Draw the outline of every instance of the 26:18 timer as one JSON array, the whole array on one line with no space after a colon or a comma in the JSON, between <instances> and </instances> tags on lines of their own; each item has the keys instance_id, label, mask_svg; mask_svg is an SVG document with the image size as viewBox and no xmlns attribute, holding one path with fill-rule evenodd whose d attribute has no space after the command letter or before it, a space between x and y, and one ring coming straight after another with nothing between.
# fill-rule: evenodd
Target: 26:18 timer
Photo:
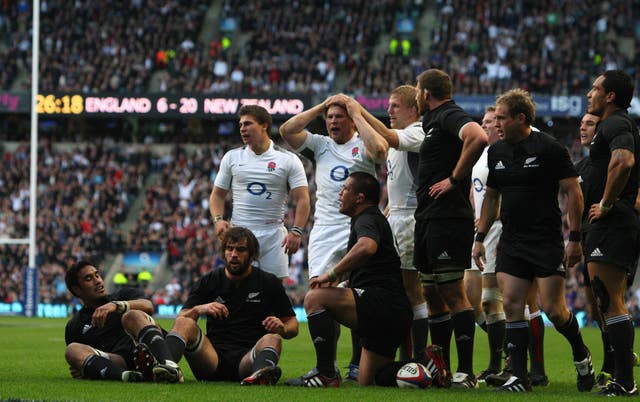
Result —
<instances>
[{"instance_id":1,"label":"26:18 timer","mask_svg":"<svg viewBox=\"0 0 640 402\"><path fill-rule=\"evenodd\" d=\"M36 110L38 114L81 114L84 109L84 98L80 95L65 95L59 98L52 94L44 95L40 94L36 96Z\"/></svg>"}]
</instances>

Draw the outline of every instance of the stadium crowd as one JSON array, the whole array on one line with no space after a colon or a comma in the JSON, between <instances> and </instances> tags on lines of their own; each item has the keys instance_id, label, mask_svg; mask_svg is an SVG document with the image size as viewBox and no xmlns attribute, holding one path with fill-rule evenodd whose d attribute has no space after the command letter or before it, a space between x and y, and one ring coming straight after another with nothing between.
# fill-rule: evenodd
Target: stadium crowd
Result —
<instances>
[{"instance_id":1,"label":"stadium crowd","mask_svg":"<svg viewBox=\"0 0 640 402\"><path fill-rule=\"evenodd\" d=\"M418 38L410 35L408 52L389 45L381 58L372 57L383 33L395 41L397 20L410 15L415 23L425 10L423 2L386 0L373 5L363 1L326 2L319 11L312 0L301 0L284 9L280 2L251 0L238 5L228 0L222 2L223 18L237 21L235 39L246 33L246 46L231 42L227 47L203 52L198 41L209 2L120 1L107 8L91 2L42 1L42 50L39 88L43 91L99 91L144 92L150 89L152 75L160 71L160 91L187 92L239 92L243 93L310 92L320 95L340 90L355 95L384 95L393 87L413 80L429 66L450 72L456 94L496 94L515 87L546 94L582 94L599 70L622 68L639 81L640 52L621 52L620 38L640 49L640 21L632 0L568 1L554 8L552 2L441 0L435 5L435 17L425 58ZM165 286L148 293L157 304L182 304L194 282L205 274L224 265L218 252L219 240L213 235L208 198L222 155L236 143L228 141L191 148L175 145L169 155L152 155L150 151L135 151L109 140L60 150L44 139L39 146L37 238L40 298L42 302L70 302L64 282L64 268L80 257L103 263L107 253L155 251L167 253L171 278ZM0 173L0 237L28 237L29 147L21 144L13 151L4 151ZM27 71L30 62L29 5L24 1L0 3L0 55L5 61L0 68L0 90L12 88L19 71ZM2 244L0 250L0 302L14 302L22 298L22 268L27 265L27 246ZM587 311L582 270L568 270L565 300L574 313ZM301 306L304 295L304 250L293 257L288 293L294 303ZM126 220L129 209L136 197L143 197L143 207L129 233L119 233L118 226ZM640 325L640 293L629 292L628 305L635 325ZM569 143L571 156L577 161L585 155L577 139ZM315 182L311 163L305 164L314 206ZM158 181L141 192L151 172L159 174ZM344 88L335 87L339 73L345 77ZM382 184L387 180L383 170L378 177ZM310 217L305 236L314 222Z\"/></svg>"},{"instance_id":2,"label":"stadium crowd","mask_svg":"<svg viewBox=\"0 0 640 402\"><path fill-rule=\"evenodd\" d=\"M64 273L69 264L81 257L103 262L107 253L123 250L118 226L126 218L128 210L142 187L149 168L149 155L144 152L136 152L107 141L60 150L44 139L39 146L38 180L37 255L36 263L39 268L39 281L40 298L42 302L68 302L69 297L64 284ZM21 144L13 151L4 151L0 176L0 197L2 201L0 212L0 237L13 238L28 238L29 184L29 147ZM22 300L23 270L28 264L27 246L2 244L0 248L0 276L3 280L0 290L0 301L9 302Z\"/></svg>"},{"instance_id":3,"label":"stadium crowd","mask_svg":"<svg viewBox=\"0 0 640 402\"><path fill-rule=\"evenodd\" d=\"M198 37L205 27L205 15L210 2L118 1L105 8L90 2L42 1L40 89L46 91L113 91L142 92L150 90L152 74L157 73L159 91L213 93L238 92L242 93L307 92L326 94L335 91L338 82L346 93L378 95L395 86L409 82L428 66L450 71L455 85L454 92L462 94L494 94L513 87L522 87L536 93L557 94L582 93L595 71L620 67L634 77L640 52L621 49L619 38L625 39L632 50L640 47L638 13L631 0L589 1L569 1L556 8L553 2L441 0L432 5L414 0L376 2L354 1L325 2L319 9L312 0L298 1L285 8L278 1L221 2L221 31L211 42L209 52ZM31 45L29 38L30 8L26 1L0 3L0 31L4 39L0 51L4 61L0 69L0 90L16 87L14 80L29 69ZM425 12L434 14L429 38L419 38L416 33L399 32L400 23L408 18L415 27ZM397 40L403 38L409 41L408 49L397 48ZM376 46L388 47L380 56L374 56ZM28 90L29 80L25 78L16 86ZM390 38L389 46L380 41Z\"/></svg>"}]
</instances>

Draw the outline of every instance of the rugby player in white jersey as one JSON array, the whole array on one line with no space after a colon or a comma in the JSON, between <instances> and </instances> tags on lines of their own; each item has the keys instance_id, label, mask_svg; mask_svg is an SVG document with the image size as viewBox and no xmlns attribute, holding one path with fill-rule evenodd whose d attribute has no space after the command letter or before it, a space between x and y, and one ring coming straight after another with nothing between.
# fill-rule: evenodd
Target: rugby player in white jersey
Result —
<instances>
[{"instance_id":1,"label":"rugby player in white jersey","mask_svg":"<svg viewBox=\"0 0 640 402\"><path fill-rule=\"evenodd\" d=\"M384 163L388 146L382 137L357 132L355 124L343 104L337 94L289 119L280 128L281 137L294 149L306 157L315 162L316 200L314 218L314 225L310 233L308 252L309 277L313 278L331 270L346 254L350 230L350 217L340 213L338 195L349 175L354 172L366 172L376 177L375 163ZM325 118L327 135L315 134L305 129L315 119L323 114ZM347 377L356 380L357 370L354 364L359 361L359 340L353 339L352 373Z\"/></svg>"},{"instance_id":2,"label":"rugby player in white jersey","mask_svg":"<svg viewBox=\"0 0 640 402\"><path fill-rule=\"evenodd\" d=\"M415 175L419 158L418 152L424 139L424 133L416 100L416 88L409 85L403 85L394 89L390 95L387 110L389 116L391 129L363 108L361 112L372 129L386 140L389 145L387 157L387 183L388 203L385 211L394 235L396 247L401 260L401 269L404 287L413 309L413 319L410 340L400 345L400 360L407 360L412 358L423 359L427 341L428 331L427 307L420 282L419 273L413 265L414 235L415 220L414 215L417 204ZM367 127L357 128L361 133Z\"/></svg>"},{"instance_id":3,"label":"rugby player in white jersey","mask_svg":"<svg viewBox=\"0 0 640 402\"><path fill-rule=\"evenodd\" d=\"M288 277L288 255L295 253L300 246L303 229L306 224L310 210L310 203L307 179L301 160L293 153L275 145L268 135L272 120L266 109L255 105L246 105L239 110L240 133L244 146L231 150L224 155L210 197L210 211L214 221L216 234L220 238L231 225L247 227L254 233L260 243L260 256L258 262L260 269L273 274L282 279ZM288 233L283 223L287 205L287 196L290 196L295 206L294 224ZM230 190L232 195L233 209L230 223L224 219L225 198Z\"/></svg>"}]
</instances>

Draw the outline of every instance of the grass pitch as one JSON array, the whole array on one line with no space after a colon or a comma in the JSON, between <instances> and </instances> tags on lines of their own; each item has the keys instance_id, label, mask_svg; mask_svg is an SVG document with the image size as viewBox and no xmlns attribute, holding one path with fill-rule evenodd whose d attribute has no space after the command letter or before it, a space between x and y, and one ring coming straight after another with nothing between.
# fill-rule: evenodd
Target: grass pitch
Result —
<instances>
[{"instance_id":1,"label":"grass pitch","mask_svg":"<svg viewBox=\"0 0 640 402\"><path fill-rule=\"evenodd\" d=\"M477 390L443 390L439 389L411 390L392 388L345 386L340 389L314 389L294 388L281 385L285 379L301 375L315 365L315 356L306 325L302 323L299 336L292 340L284 341L284 350L280 364L283 370L283 376L278 387L245 387L232 383L202 383L195 380L184 359L180 363L185 375L185 384L129 384L106 381L73 380L70 376L64 357L64 319L29 319L21 317L0 317L0 400L111 401L192 401L216 400L229 401L409 401L425 400L450 401L472 400L477 401L508 401L519 399L549 401L575 401L589 399L600 399L595 390L586 394L577 392L574 371L569 344L552 328L547 328L545 336L545 363L550 382L549 386L535 389L529 394L498 394L483 385ZM582 330L585 341L592 351L596 372L601 367L602 353L599 331L593 328L587 328ZM486 367L488 359L486 335L482 330L476 329L474 369L478 372ZM347 366L350 355L350 333L343 328L338 351L339 365ZM172 320L159 320L163 327L171 328ZM454 367L457 360L453 351L452 360Z\"/></svg>"}]
</instances>

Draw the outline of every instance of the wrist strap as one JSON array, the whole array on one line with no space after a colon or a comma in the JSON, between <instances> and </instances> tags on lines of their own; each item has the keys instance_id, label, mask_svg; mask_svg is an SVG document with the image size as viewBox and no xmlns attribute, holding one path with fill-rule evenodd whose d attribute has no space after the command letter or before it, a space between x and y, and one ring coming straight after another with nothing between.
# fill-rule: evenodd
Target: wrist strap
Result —
<instances>
[{"instance_id":1,"label":"wrist strap","mask_svg":"<svg viewBox=\"0 0 640 402\"><path fill-rule=\"evenodd\" d=\"M290 232L295 235L299 237L302 237L303 231L301 227L295 225L291 228Z\"/></svg>"},{"instance_id":2,"label":"wrist strap","mask_svg":"<svg viewBox=\"0 0 640 402\"><path fill-rule=\"evenodd\" d=\"M477 232L475 237L475 241L482 243L484 240L486 236L486 233L481 232Z\"/></svg>"},{"instance_id":3,"label":"wrist strap","mask_svg":"<svg viewBox=\"0 0 640 402\"><path fill-rule=\"evenodd\" d=\"M114 303L116 307L116 312L119 313L123 314L130 310L130 306L128 302L126 301L112 301L113 305Z\"/></svg>"}]
</instances>

